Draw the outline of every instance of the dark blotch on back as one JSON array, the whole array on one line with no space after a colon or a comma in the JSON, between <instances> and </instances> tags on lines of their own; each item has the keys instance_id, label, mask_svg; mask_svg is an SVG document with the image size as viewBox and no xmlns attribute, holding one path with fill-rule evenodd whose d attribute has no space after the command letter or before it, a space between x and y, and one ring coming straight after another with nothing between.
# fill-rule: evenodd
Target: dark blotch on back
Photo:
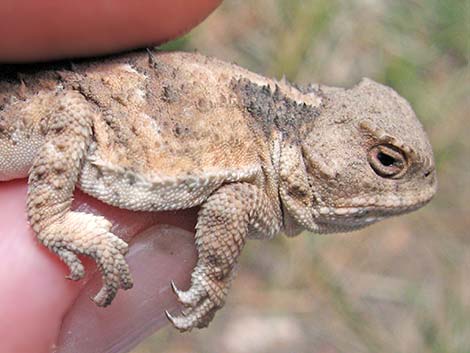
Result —
<instances>
[{"instance_id":1,"label":"dark blotch on back","mask_svg":"<svg viewBox=\"0 0 470 353\"><path fill-rule=\"evenodd\" d=\"M268 137L273 126L288 136L294 139L296 134L304 123L311 121L320 114L320 110L316 107L303 103L298 103L284 94L277 85L274 91L267 85L261 86L245 78L231 80L231 87L238 96L243 106L262 126L264 132Z\"/></svg>"}]
</instances>

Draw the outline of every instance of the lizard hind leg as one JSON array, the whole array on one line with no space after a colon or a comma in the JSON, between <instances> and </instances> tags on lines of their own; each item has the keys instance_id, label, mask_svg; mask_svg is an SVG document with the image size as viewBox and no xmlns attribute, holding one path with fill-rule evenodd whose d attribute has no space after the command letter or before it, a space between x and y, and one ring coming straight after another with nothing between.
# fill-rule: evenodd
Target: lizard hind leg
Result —
<instances>
[{"instance_id":1,"label":"lizard hind leg","mask_svg":"<svg viewBox=\"0 0 470 353\"><path fill-rule=\"evenodd\" d=\"M38 240L59 256L68 266L70 270L69 279L78 280L84 276L84 268L77 255L82 254L93 257L103 277L103 287L94 299L96 305L103 306L110 304L119 288L126 289L132 287L132 281L124 255L127 251L127 244L110 232L111 224L104 217L78 212L73 212L70 208L77 179L92 136L92 126L95 113L83 96L77 92L65 91L51 97L49 113L44 119L48 121L43 144L38 151L30 171L27 205L27 212L30 223L37 236Z\"/></svg>"},{"instance_id":2,"label":"lizard hind leg","mask_svg":"<svg viewBox=\"0 0 470 353\"><path fill-rule=\"evenodd\" d=\"M198 223L196 229L196 245L198 252L198 261L191 277L191 287L186 291L179 290L172 282L173 289L179 300L185 307L180 316L175 317L170 314L166 313L169 320L181 331L188 331L195 327L201 328L207 326L212 319L216 311L223 307L228 290L235 275L234 267L247 238L250 234L263 234L268 238L275 234L279 231L281 220L279 210L262 190L253 184L245 183L237 183L223 186L208 198L202 207L198 217Z\"/></svg>"}]
</instances>

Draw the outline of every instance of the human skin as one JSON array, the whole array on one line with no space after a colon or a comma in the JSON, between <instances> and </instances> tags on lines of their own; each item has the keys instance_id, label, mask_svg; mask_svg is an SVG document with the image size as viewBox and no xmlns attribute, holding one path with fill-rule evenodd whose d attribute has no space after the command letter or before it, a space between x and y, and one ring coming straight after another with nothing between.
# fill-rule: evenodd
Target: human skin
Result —
<instances>
[{"instance_id":1,"label":"human skin","mask_svg":"<svg viewBox=\"0 0 470 353\"><path fill-rule=\"evenodd\" d=\"M215 8L220 4L221 0L138 0L91 0L71 1L49 0L5 0L0 2L0 62L35 61L112 53L124 50L157 44L176 37L188 31L200 22Z\"/></svg>"},{"instance_id":2,"label":"human skin","mask_svg":"<svg viewBox=\"0 0 470 353\"><path fill-rule=\"evenodd\" d=\"M25 210L27 186L26 179L0 183L0 352L16 353L21 352L126 352L146 336L167 323L163 310L177 310L176 300L168 284L174 279L179 288L186 288L189 284L190 271L197 260L193 242L193 233L197 210L161 213L133 212L110 207L77 191L73 208L106 216L114 225L113 232L131 243L128 259L134 279L134 288L128 291L120 291L111 306L105 309L96 307L89 299L99 289L101 280L92 261L85 259L88 276L80 282L66 281L67 267L35 240L33 232L28 225ZM137 3L132 0L115 1L111 7L109 0L90 0L78 2L65 2L49 0L9 0L0 2L0 62L11 62L41 60L101 54L157 43L185 32L202 20L218 5L220 1L198 0L144 0Z\"/></svg>"}]
</instances>

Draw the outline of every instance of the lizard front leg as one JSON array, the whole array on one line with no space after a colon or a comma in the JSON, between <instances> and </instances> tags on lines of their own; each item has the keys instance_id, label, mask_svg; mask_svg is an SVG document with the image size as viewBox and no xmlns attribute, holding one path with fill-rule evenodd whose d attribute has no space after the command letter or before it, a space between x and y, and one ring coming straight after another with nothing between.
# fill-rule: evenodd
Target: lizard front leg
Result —
<instances>
[{"instance_id":1,"label":"lizard front leg","mask_svg":"<svg viewBox=\"0 0 470 353\"><path fill-rule=\"evenodd\" d=\"M83 254L93 258L102 274L104 285L94 299L97 305L106 306L111 302L119 288L132 288L132 281L124 255L128 248L126 243L110 232L111 223L102 217L80 212L74 212L70 209L74 191L82 164L91 141L94 112L84 97L77 92L63 92L51 98L51 104L47 120L47 128L44 143L40 148L30 171L27 207L29 221L39 240L42 243L55 253L68 265L70 272L69 279L78 280L84 276L84 267L76 254Z\"/></svg>"},{"instance_id":2,"label":"lizard front leg","mask_svg":"<svg viewBox=\"0 0 470 353\"><path fill-rule=\"evenodd\" d=\"M216 311L224 305L226 295L234 275L234 268L247 237L251 234L258 236L263 233L265 237L272 237L280 230L281 218L279 209L267 195L255 185L246 183L225 185L209 197L200 210L196 230L196 245L198 252L198 262L192 274L192 280L190 289L186 291L181 291L172 283L173 288L180 302L186 307L182 312L182 316L174 317L167 313L168 317L175 327L182 331L190 330L195 327L206 327L212 319Z\"/></svg>"}]
</instances>

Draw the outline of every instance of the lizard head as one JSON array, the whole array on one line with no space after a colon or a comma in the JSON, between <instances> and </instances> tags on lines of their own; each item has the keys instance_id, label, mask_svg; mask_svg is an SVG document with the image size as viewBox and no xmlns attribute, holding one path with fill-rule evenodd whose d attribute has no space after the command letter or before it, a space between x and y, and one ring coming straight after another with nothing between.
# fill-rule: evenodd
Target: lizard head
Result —
<instances>
[{"instance_id":1,"label":"lizard head","mask_svg":"<svg viewBox=\"0 0 470 353\"><path fill-rule=\"evenodd\" d=\"M364 78L359 84L350 89L323 88L325 101L322 113L314 122L301 146L311 197L312 226L306 227L318 232L348 231L363 227L387 217L412 211L426 204L436 192L437 180L432 149L423 128L409 104L392 89Z\"/></svg>"}]
</instances>

